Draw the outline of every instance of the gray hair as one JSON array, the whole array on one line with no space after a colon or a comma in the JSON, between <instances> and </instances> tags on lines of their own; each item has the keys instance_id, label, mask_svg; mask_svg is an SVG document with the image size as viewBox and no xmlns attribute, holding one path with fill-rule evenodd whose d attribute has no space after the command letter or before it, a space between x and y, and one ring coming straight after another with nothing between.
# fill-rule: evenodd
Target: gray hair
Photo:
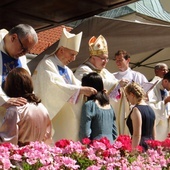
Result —
<instances>
[{"instance_id":1,"label":"gray hair","mask_svg":"<svg viewBox=\"0 0 170 170\"><path fill-rule=\"evenodd\" d=\"M20 24L12 28L9 32L10 35L15 34L16 34L21 38L25 38L29 35L31 35L34 39L35 43L39 42L38 41L38 37L36 32L33 27L27 24Z\"/></svg>"},{"instance_id":2,"label":"gray hair","mask_svg":"<svg viewBox=\"0 0 170 170\"><path fill-rule=\"evenodd\" d=\"M168 68L167 64L163 63L159 63L155 65L154 69L157 70L163 67L166 67L168 70Z\"/></svg>"}]
</instances>

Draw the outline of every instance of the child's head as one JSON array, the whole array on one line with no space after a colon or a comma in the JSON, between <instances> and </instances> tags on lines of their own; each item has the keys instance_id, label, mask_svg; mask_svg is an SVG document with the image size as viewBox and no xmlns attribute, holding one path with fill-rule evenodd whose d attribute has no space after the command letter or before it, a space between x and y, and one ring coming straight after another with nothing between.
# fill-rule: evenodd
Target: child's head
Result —
<instances>
[{"instance_id":1,"label":"child's head","mask_svg":"<svg viewBox=\"0 0 170 170\"><path fill-rule=\"evenodd\" d=\"M101 77L98 73L94 72L91 72L91 73L84 75L82 79L82 86L87 86L95 88L95 89L99 92L104 90L104 87L103 82Z\"/></svg>"},{"instance_id":2,"label":"child's head","mask_svg":"<svg viewBox=\"0 0 170 170\"><path fill-rule=\"evenodd\" d=\"M126 96L131 104L134 104L134 101L137 101L138 104L143 98L144 100L146 96L144 95L146 95L142 87L138 84L134 82L130 83L125 87L125 90Z\"/></svg>"},{"instance_id":3,"label":"child's head","mask_svg":"<svg viewBox=\"0 0 170 170\"><path fill-rule=\"evenodd\" d=\"M26 70L23 68L16 68L12 69L9 73L6 78L4 91L5 91L6 94L10 97L25 97L25 94L30 93L34 92L33 91L33 86L31 77L27 70Z\"/></svg>"}]
</instances>

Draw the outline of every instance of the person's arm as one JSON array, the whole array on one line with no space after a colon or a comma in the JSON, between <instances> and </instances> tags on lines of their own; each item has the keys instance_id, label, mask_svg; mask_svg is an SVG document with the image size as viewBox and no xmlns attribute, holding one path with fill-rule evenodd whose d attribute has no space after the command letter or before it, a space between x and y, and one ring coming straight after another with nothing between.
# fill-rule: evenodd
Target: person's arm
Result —
<instances>
[{"instance_id":1,"label":"person's arm","mask_svg":"<svg viewBox=\"0 0 170 170\"><path fill-rule=\"evenodd\" d=\"M157 125L160 121L160 120L168 118L167 117L167 113L168 115L166 108L167 105L169 101L170 97L168 97L163 100L162 101L161 96L160 89L155 87L155 88L152 89L148 94L148 98L149 100L147 102L150 107L154 110L156 117L156 123Z\"/></svg>"},{"instance_id":2,"label":"person's arm","mask_svg":"<svg viewBox=\"0 0 170 170\"><path fill-rule=\"evenodd\" d=\"M84 94L85 96L89 96L88 97L97 93L97 90L91 87L83 86L80 88L80 94Z\"/></svg>"},{"instance_id":3,"label":"person's arm","mask_svg":"<svg viewBox=\"0 0 170 170\"><path fill-rule=\"evenodd\" d=\"M91 105L87 102L82 106L82 110L80 124L80 131L79 133L80 139L87 138L89 138L92 130L91 129L91 123L92 119L91 114Z\"/></svg>"},{"instance_id":4,"label":"person's arm","mask_svg":"<svg viewBox=\"0 0 170 170\"><path fill-rule=\"evenodd\" d=\"M74 73L75 77L80 81L82 80L83 75L88 74L91 72L93 72L93 71L90 67L85 65L82 65L78 67Z\"/></svg>"},{"instance_id":5,"label":"person's arm","mask_svg":"<svg viewBox=\"0 0 170 170\"><path fill-rule=\"evenodd\" d=\"M170 96L167 96L164 100L165 106L169 101L170 103Z\"/></svg>"},{"instance_id":6,"label":"person's arm","mask_svg":"<svg viewBox=\"0 0 170 170\"><path fill-rule=\"evenodd\" d=\"M44 142L45 143L49 145L54 145L54 142L52 138L52 124L49 118L48 119L46 127L46 132L43 140Z\"/></svg>"},{"instance_id":7,"label":"person's arm","mask_svg":"<svg viewBox=\"0 0 170 170\"><path fill-rule=\"evenodd\" d=\"M19 131L17 123L18 119L19 121L18 117L15 107L8 109L4 118L4 120L0 129L0 136L1 142L9 142L16 145L18 142L18 137Z\"/></svg>"},{"instance_id":8,"label":"person's arm","mask_svg":"<svg viewBox=\"0 0 170 170\"><path fill-rule=\"evenodd\" d=\"M141 135L142 131L141 133L142 119L141 114L139 110L135 107L132 112L131 116L133 128L132 144L132 149L135 149L139 144L141 139Z\"/></svg>"}]
</instances>

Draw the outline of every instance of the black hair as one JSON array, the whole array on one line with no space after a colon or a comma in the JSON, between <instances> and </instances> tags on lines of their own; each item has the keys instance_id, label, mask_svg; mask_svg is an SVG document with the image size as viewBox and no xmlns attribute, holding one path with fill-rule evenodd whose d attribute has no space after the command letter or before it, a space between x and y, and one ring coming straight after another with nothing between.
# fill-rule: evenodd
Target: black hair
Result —
<instances>
[{"instance_id":1,"label":"black hair","mask_svg":"<svg viewBox=\"0 0 170 170\"><path fill-rule=\"evenodd\" d=\"M98 100L101 106L103 106L109 104L109 98L104 89L103 81L101 77L98 73L94 72L91 72L91 73L84 75L82 79L82 86L87 86L95 88L97 90L97 94L95 95L93 95L89 97L87 97L87 101L90 100Z\"/></svg>"},{"instance_id":2,"label":"black hair","mask_svg":"<svg viewBox=\"0 0 170 170\"><path fill-rule=\"evenodd\" d=\"M163 79L167 79L170 83L170 72L168 72L164 75Z\"/></svg>"}]
</instances>

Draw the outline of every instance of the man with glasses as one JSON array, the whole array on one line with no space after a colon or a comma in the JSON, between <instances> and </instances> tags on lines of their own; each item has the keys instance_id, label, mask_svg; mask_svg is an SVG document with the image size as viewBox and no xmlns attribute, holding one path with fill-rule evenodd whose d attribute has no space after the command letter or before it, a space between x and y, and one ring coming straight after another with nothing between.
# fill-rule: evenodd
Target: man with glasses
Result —
<instances>
[{"instance_id":1,"label":"man with glasses","mask_svg":"<svg viewBox=\"0 0 170 170\"><path fill-rule=\"evenodd\" d=\"M163 63L157 63L154 68L155 75L153 79L152 78L151 82L154 83L157 81L162 79L167 72L169 72L169 70L167 64Z\"/></svg>"},{"instance_id":2,"label":"man with glasses","mask_svg":"<svg viewBox=\"0 0 170 170\"><path fill-rule=\"evenodd\" d=\"M118 80L105 68L109 60L108 53L108 48L106 39L101 35L97 38L94 36L90 38L89 43L89 49L90 57L88 57L87 61L86 61L76 69L75 74L74 72L75 77L81 81L82 78L84 74L87 74L91 72L95 72L99 73L102 78L104 84L104 88L109 91L112 87L118 83Z\"/></svg>"},{"instance_id":3,"label":"man with glasses","mask_svg":"<svg viewBox=\"0 0 170 170\"><path fill-rule=\"evenodd\" d=\"M0 32L0 67L1 65L0 74L0 85L1 83L0 92L0 121L2 116L1 112L2 112L7 108L13 105L17 106L22 105L26 103L26 100L22 98L9 98L4 94L3 89L4 84L6 77L11 70L16 67L22 67L29 71L28 66L27 68L27 63L25 54L32 49L37 42L38 42L38 38L37 34L33 28L30 25L20 24L11 29L9 32L5 29L1 29Z\"/></svg>"},{"instance_id":4,"label":"man with glasses","mask_svg":"<svg viewBox=\"0 0 170 170\"><path fill-rule=\"evenodd\" d=\"M82 79L83 75L87 74L91 72L97 72L102 78L104 84L104 88L108 91L109 96L111 100L110 101L111 104L114 109L117 118L120 115L117 115L119 107L117 107L118 103L118 100L116 100L120 97L119 88L125 86L128 82L127 80L123 80L123 79L119 81L119 80L115 78L116 77L105 68L109 60L108 55L108 48L106 39L101 35L97 38L94 35L89 41L89 49L90 57L81 65L77 68L74 74L80 80ZM122 134L120 129L120 125L118 121L119 119L116 118L116 122L118 131L118 134Z\"/></svg>"}]
</instances>

